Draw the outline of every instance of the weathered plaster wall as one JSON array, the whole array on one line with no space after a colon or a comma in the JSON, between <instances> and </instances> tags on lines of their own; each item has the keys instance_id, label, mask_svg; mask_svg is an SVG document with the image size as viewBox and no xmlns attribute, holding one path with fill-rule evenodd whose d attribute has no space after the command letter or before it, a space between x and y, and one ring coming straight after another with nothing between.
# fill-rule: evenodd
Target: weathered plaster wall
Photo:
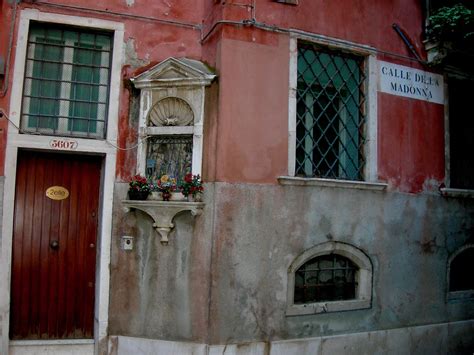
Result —
<instances>
[{"instance_id":1,"label":"weathered plaster wall","mask_svg":"<svg viewBox=\"0 0 474 355\"><path fill-rule=\"evenodd\" d=\"M216 184L216 223L212 270L213 274L210 321L211 343L218 343L259 339L279 339L326 335L406 326L472 318L474 314L473 302L446 304L446 264L449 255L471 238L474 230L474 203L447 199L438 196L372 192L347 189L320 188L314 187ZM313 316L285 317L287 282L287 270L291 262L306 249L329 240L347 242L363 250L370 258L374 266L373 307L367 310L321 314Z\"/></svg>"},{"instance_id":2,"label":"weathered plaster wall","mask_svg":"<svg viewBox=\"0 0 474 355\"><path fill-rule=\"evenodd\" d=\"M210 285L210 268L211 238L205 236L212 236L212 203L207 200L203 218L199 216L193 224L193 218L188 211L180 214L174 218L175 227L171 233L169 245L163 246L157 233L152 227L152 219L147 215L139 211L123 212L120 200L126 197L128 184L116 184L114 214L115 224L113 233L111 267L111 285L109 319L109 334L117 334L160 339L200 341L206 341L208 322L208 304ZM120 249L121 235L134 235L134 248L131 252Z\"/></svg>"},{"instance_id":3,"label":"weathered plaster wall","mask_svg":"<svg viewBox=\"0 0 474 355\"><path fill-rule=\"evenodd\" d=\"M446 302L446 274L448 256L471 239L474 231L474 203L425 194L415 195L387 192L370 192L353 189L217 183L207 185L205 213L196 219L194 229L189 215L178 216L175 221L176 229L168 246L161 246L151 226L151 220L140 213L123 215L117 202L116 217L120 223L116 226L112 254L110 333L140 337L194 341L218 344L325 336L472 319L474 315L474 301ZM287 292L287 270L293 260L305 250L329 240L349 243L364 251L370 258L373 265L373 303L370 309L291 317L285 315ZM118 234L136 233L136 249L130 253L118 249ZM118 185L116 190L125 195L125 186Z\"/></svg>"},{"instance_id":4,"label":"weathered plaster wall","mask_svg":"<svg viewBox=\"0 0 474 355\"><path fill-rule=\"evenodd\" d=\"M407 192L436 191L444 181L445 169L444 148L444 106L382 93L378 93L378 109L380 113L378 121L378 147L379 151L378 162L379 180L385 181L398 190Z\"/></svg>"},{"instance_id":5,"label":"weathered plaster wall","mask_svg":"<svg viewBox=\"0 0 474 355\"><path fill-rule=\"evenodd\" d=\"M221 60L219 70L219 122L217 130L218 139L216 149L216 180L231 182L243 181L250 182L275 183L277 175L285 175L287 168L288 134L288 83L289 37L255 31L259 41L251 42L223 39L220 46Z\"/></svg>"},{"instance_id":6,"label":"weathered plaster wall","mask_svg":"<svg viewBox=\"0 0 474 355\"><path fill-rule=\"evenodd\" d=\"M282 26L342 39L375 47L387 51L408 55L410 54L405 45L392 28L392 23L398 23L406 32L414 43L415 48L421 52L423 47L422 40L422 10L419 2L403 0L380 1L376 2L364 0L346 0L336 1L315 0L302 2L297 6L288 6L269 1L257 1L257 20L270 24L277 23Z\"/></svg>"}]
</instances>

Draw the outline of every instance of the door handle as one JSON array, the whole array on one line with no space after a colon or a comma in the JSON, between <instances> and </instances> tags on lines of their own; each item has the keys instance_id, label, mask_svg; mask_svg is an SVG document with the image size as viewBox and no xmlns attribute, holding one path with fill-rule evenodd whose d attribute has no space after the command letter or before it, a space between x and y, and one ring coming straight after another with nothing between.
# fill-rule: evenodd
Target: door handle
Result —
<instances>
[{"instance_id":1,"label":"door handle","mask_svg":"<svg viewBox=\"0 0 474 355\"><path fill-rule=\"evenodd\" d=\"M50 248L54 250L60 249L59 248L59 242L56 240L54 240L50 242Z\"/></svg>"}]
</instances>

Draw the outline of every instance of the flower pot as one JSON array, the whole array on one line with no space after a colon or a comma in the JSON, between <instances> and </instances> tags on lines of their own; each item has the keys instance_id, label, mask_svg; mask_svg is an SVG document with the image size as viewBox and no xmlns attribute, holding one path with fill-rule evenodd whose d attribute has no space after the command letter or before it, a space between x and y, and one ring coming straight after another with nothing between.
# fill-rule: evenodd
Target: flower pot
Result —
<instances>
[{"instance_id":1,"label":"flower pot","mask_svg":"<svg viewBox=\"0 0 474 355\"><path fill-rule=\"evenodd\" d=\"M197 193L195 194L191 194L187 195L187 201L190 202L201 202L202 200L202 195L201 193Z\"/></svg>"},{"instance_id":2,"label":"flower pot","mask_svg":"<svg viewBox=\"0 0 474 355\"><path fill-rule=\"evenodd\" d=\"M149 191L141 191L129 190L128 193L129 199L132 200L146 200L149 194Z\"/></svg>"},{"instance_id":3,"label":"flower pot","mask_svg":"<svg viewBox=\"0 0 474 355\"><path fill-rule=\"evenodd\" d=\"M169 201L171 197L172 193L171 195L171 192L163 192L161 193L163 201Z\"/></svg>"},{"instance_id":4,"label":"flower pot","mask_svg":"<svg viewBox=\"0 0 474 355\"><path fill-rule=\"evenodd\" d=\"M161 193L157 192L158 191L153 191L153 193L152 191L148 197L148 200L161 200L162 198Z\"/></svg>"}]
</instances>

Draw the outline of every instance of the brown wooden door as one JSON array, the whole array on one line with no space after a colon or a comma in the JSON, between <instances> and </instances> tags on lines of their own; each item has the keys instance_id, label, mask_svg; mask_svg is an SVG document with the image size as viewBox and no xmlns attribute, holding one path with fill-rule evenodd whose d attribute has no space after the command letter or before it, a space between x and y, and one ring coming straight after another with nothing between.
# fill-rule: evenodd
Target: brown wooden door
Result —
<instances>
[{"instance_id":1,"label":"brown wooden door","mask_svg":"<svg viewBox=\"0 0 474 355\"><path fill-rule=\"evenodd\" d=\"M96 249L98 221L98 203L100 184L101 159L98 157L19 151L15 200L12 265L10 335L11 339L48 339L93 338ZM69 196L62 200L54 200L46 196L46 190L53 186L61 186L68 190Z\"/></svg>"}]
</instances>

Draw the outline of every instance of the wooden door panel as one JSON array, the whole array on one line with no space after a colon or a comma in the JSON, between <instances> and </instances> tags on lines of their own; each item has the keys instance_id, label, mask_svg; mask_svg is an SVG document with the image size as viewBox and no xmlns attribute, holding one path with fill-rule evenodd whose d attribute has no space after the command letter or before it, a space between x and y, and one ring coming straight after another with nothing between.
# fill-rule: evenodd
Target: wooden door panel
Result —
<instances>
[{"instance_id":1,"label":"wooden door panel","mask_svg":"<svg viewBox=\"0 0 474 355\"><path fill-rule=\"evenodd\" d=\"M12 268L10 337L14 339L44 339L91 338L93 333L96 248L101 160L97 157L55 154L21 151L18 160L14 225ZM64 186L69 192L69 198L60 201L52 200L45 195L46 189L52 186ZM51 246L51 241L58 241L60 247L54 250Z\"/></svg>"}]
</instances>

